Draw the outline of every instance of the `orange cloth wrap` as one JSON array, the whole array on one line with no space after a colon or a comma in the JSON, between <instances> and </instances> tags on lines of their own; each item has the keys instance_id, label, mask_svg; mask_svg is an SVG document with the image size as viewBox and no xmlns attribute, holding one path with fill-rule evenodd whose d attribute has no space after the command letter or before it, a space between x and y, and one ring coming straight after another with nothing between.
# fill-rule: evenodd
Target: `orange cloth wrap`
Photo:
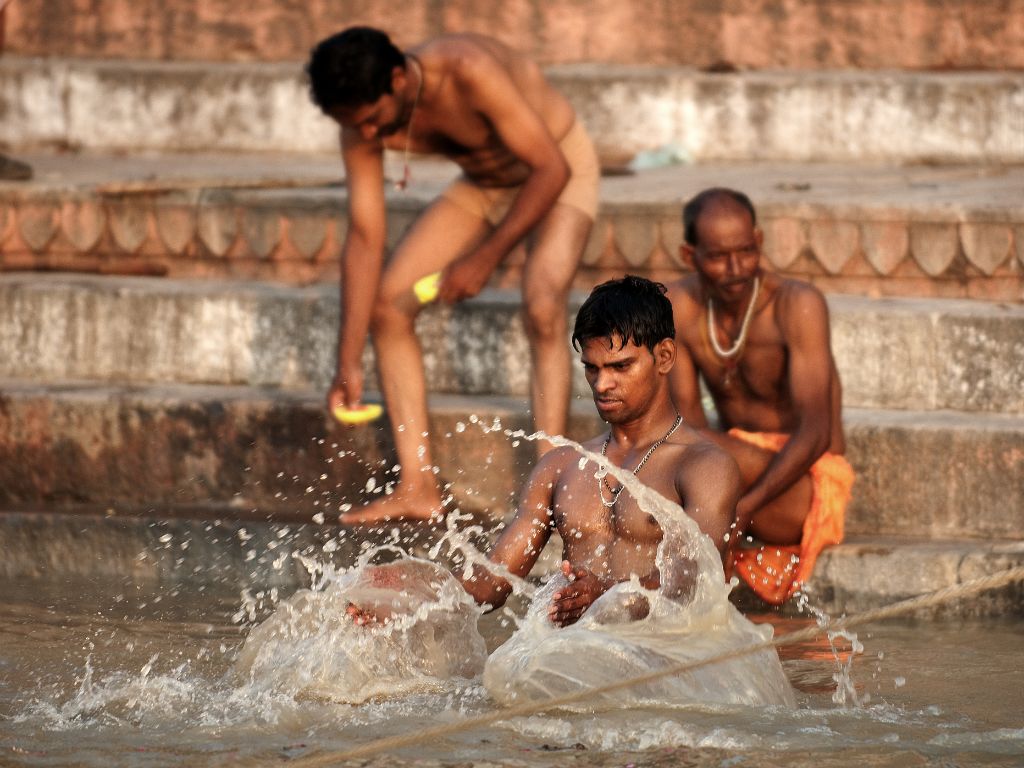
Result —
<instances>
[{"instance_id":1,"label":"orange cloth wrap","mask_svg":"<svg viewBox=\"0 0 1024 768\"><path fill-rule=\"evenodd\" d=\"M809 470L813 484L811 508L805 520L800 544L787 546L767 545L756 548L736 550L732 564L734 571L765 601L779 606L810 579L818 555L825 547L842 542L846 507L851 497L851 490L855 477L853 469L843 456L825 452ZM753 433L734 428L729 431L730 435L750 444L775 452L781 451L790 435L775 433Z\"/></svg>"}]
</instances>

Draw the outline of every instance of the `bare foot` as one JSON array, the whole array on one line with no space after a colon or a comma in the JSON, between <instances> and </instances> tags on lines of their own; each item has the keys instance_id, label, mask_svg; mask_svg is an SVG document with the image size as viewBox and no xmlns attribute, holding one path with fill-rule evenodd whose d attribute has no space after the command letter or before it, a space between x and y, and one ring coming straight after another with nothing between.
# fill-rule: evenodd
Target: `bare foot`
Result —
<instances>
[{"instance_id":1,"label":"bare foot","mask_svg":"<svg viewBox=\"0 0 1024 768\"><path fill-rule=\"evenodd\" d=\"M441 521L444 517L446 512L435 489L423 492L403 490L400 485L392 494L383 497L360 509L341 514L338 520L344 525L364 525L397 520L407 520L434 523Z\"/></svg>"}]
</instances>

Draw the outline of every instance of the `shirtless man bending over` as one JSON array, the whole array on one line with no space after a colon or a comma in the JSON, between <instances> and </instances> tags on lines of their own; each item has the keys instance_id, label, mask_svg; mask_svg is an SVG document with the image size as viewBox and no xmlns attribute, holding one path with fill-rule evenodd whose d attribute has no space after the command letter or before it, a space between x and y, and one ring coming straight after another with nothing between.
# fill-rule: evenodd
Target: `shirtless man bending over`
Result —
<instances>
[{"instance_id":1,"label":"shirtless man bending over","mask_svg":"<svg viewBox=\"0 0 1024 768\"><path fill-rule=\"evenodd\" d=\"M577 314L573 336L597 409L611 429L583 444L588 450L606 455L610 463L633 471L640 481L685 510L724 555L740 488L739 471L733 458L685 424L670 399L669 378L676 354L671 306L661 285L635 276L597 286ZM657 588L661 580L654 560L663 532L655 519L610 477L598 481L592 461L580 466L580 454L572 447L561 447L544 454L523 488L515 517L503 531L487 558L522 578L529 573L554 529L563 538L563 570L571 583L555 594L548 615L559 626L575 623L602 593L636 574L644 588ZM463 586L479 604L496 608L504 603L512 588L506 580L477 566ZM353 605L348 610L357 622L379 620Z\"/></svg>"},{"instance_id":2,"label":"shirtless man bending over","mask_svg":"<svg viewBox=\"0 0 1024 768\"><path fill-rule=\"evenodd\" d=\"M328 407L358 408L363 396L361 357L368 332L372 334L381 386L393 429L400 467L399 482L391 495L340 518L344 523L368 523L397 518L433 520L444 514L429 447L424 366L413 323L420 308L412 287L422 277L441 271L439 299L451 303L476 295L510 251L529 234L533 236L522 279L525 324L532 354L531 400L535 427L550 434L564 433L570 392L569 353L565 345L567 296L596 212L599 167L595 151L568 101L547 82L538 67L495 40L475 35L452 35L429 40L403 53L382 32L368 28L350 28L317 44L307 66L314 102L341 126L341 151L347 175L349 226L342 254L342 309L336 374L328 395ZM436 153L452 159L463 172L417 220L384 267L385 221L383 150L396 150L406 157L404 184L408 182L408 153Z\"/></svg>"},{"instance_id":3,"label":"shirtless man bending over","mask_svg":"<svg viewBox=\"0 0 1024 768\"><path fill-rule=\"evenodd\" d=\"M719 187L701 192L684 206L682 258L696 270L669 287L677 330L678 360L672 372L672 395L684 418L736 458L745 488L736 508L737 530L771 546L735 549L736 572L765 600L779 605L809 578L821 547L842 541L844 512L854 478L851 468L842 456L845 446L841 417L841 386L830 345L829 316L824 296L812 285L765 272L761 266L762 231L756 225L756 213L746 194ZM711 430L701 404L698 373L710 392L725 434Z\"/></svg>"}]
</instances>

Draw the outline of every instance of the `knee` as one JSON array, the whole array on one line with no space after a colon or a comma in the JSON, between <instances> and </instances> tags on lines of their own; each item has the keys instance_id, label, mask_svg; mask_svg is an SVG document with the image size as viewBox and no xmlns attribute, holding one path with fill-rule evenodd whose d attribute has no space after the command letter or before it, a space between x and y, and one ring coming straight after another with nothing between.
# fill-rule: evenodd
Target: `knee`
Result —
<instances>
[{"instance_id":1,"label":"knee","mask_svg":"<svg viewBox=\"0 0 1024 768\"><path fill-rule=\"evenodd\" d=\"M563 342L567 327L567 311L565 299L550 295L528 297L524 305L523 314L525 329L528 337L532 340L556 340Z\"/></svg>"},{"instance_id":2,"label":"knee","mask_svg":"<svg viewBox=\"0 0 1024 768\"><path fill-rule=\"evenodd\" d=\"M380 294L375 300L372 311L370 321L371 332L375 334L398 330L409 329L413 327L416 315L415 309L408 306L409 302L394 297L390 297L385 294Z\"/></svg>"}]
</instances>

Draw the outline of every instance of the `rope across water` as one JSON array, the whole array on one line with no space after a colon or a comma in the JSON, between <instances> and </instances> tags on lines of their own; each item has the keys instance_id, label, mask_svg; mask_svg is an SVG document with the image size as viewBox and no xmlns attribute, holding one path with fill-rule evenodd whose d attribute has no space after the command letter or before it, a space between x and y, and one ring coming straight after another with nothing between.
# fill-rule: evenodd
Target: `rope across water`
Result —
<instances>
[{"instance_id":1,"label":"rope across water","mask_svg":"<svg viewBox=\"0 0 1024 768\"><path fill-rule=\"evenodd\" d=\"M681 663L640 676L550 699L506 708L413 733L379 739L341 752L329 752L289 761L289 767L302 768L335 765L343 761L363 757L428 741L454 733L472 730L515 717L522 717L585 700L595 695L623 689L763 650L805 641L825 632L839 631L928 608L934 607L1019 581L1024 581L1024 566L1018 566L998 573L966 582L865 612L853 617L844 617L768 640L698 660ZM254 760L251 764L261 764L264 760Z\"/></svg>"}]
</instances>

